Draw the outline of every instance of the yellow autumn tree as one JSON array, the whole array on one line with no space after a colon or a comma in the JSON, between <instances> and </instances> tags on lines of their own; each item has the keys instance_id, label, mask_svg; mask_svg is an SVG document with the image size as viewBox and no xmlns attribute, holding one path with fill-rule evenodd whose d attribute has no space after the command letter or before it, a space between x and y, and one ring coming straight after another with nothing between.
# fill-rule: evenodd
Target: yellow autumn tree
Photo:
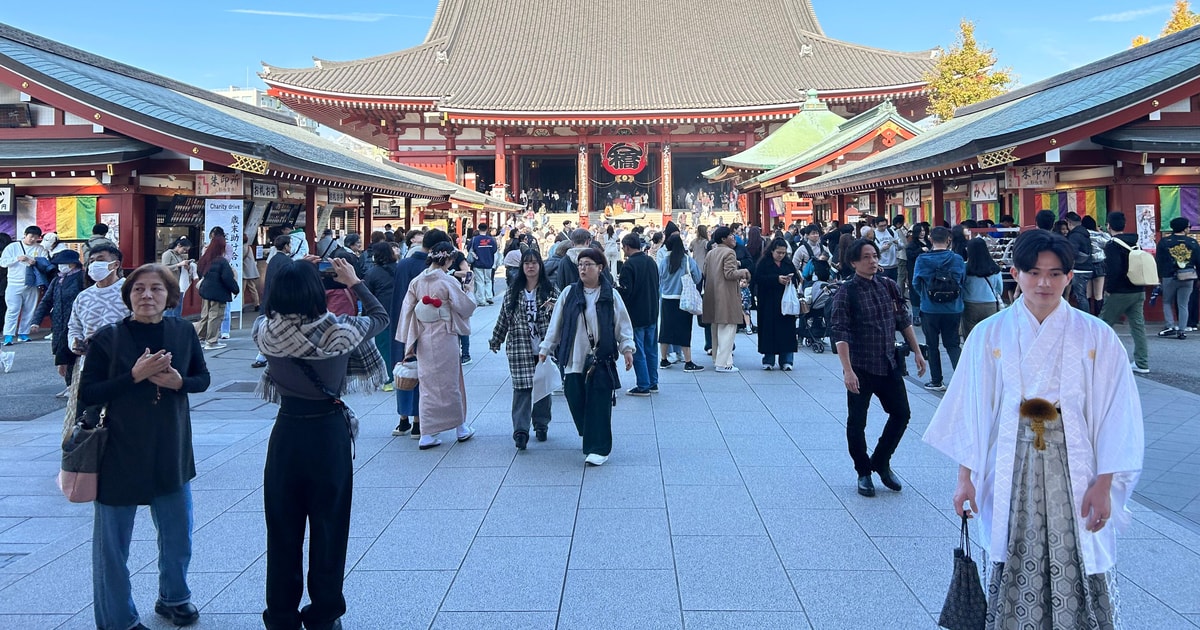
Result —
<instances>
[{"instance_id":1,"label":"yellow autumn tree","mask_svg":"<svg viewBox=\"0 0 1200 630\"><path fill-rule=\"evenodd\" d=\"M1200 24L1200 15L1191 11L1189 0L1176 0L1169 18L1158 37L1165 37ZM1142 35L1139 35L1132 40L1132 47L1137 47L1149 43L1150 39Z\"/></svg>"},{"instance_id":2,"label":"yellow autumn tree","mask_svg":"<svg viewBox=\"0 0 1200 630\"><path fill-rule=\"evenodd\" d=\"M960 22L960 32L956 42L947 50L939 49L940 53L933 69L926 76L930 97L928 113L943 121L951 119L957 108L986 100L1005 93L1016 80L1010 68L995 69L997 61L993 49L980 47L975 37L975 24L965 19Z\"/></svg>"}]
</instances>

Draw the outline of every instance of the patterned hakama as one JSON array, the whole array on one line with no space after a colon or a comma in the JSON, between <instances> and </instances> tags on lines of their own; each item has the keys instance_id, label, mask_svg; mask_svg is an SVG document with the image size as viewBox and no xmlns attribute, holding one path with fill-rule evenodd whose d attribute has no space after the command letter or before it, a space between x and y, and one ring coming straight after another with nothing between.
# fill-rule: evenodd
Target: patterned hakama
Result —
<instances>
[{"instance_id":1,"label":"patterned hakama","mask_svg":"<svg viewBox=\"0 0 1200 630\"><path fill-rule=\"evenodd\" d=\"M1086 575L1078 544L1066 445L1061 418L1045 422L1043 451L1035 446L1037 436L1029 419L1023 417L1017 438L1015 467L1009 516L1008 559L1006 563L993 563L988 587L987 630L1112 629L1116 627L1113 597L1105 574Z\"/></svg>"}]
</instances>

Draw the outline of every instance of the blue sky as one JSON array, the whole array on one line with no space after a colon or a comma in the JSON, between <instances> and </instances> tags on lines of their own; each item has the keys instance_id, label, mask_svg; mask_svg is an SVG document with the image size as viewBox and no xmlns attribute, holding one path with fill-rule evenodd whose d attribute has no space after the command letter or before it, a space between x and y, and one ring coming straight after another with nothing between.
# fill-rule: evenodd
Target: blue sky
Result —
<instances>
[{"instance_id":1,"label":"blue sky","mask_svg":"<svg viewBox=\"0 0 1200 630\"><path fill-rule=\"evenodd\" d=\"M438 0L345 0L341 2L244 0L174 1L125 0L99 9L93 1L57 0L50 11L42 2L6 2L0 13L1 22L111 58L206 88L262 84L255 75L263 60L280 66L307 67L313 56L334 60L354 59L387 53L417 44L425 37ZM974 19L980 41L994 48L1001 64L1013 68L1022 83L1030 83L1125 49L1136 34L1157 35L1168 16L1172 0L1093 0L1089 2L1029 0L981 3L941 0L907 3L876 0L811 0L828 36L869 46L899 50L922 50L953 42L960 18ZM713 35L720 37L736 36L736 8L729 15L731 31ZM636 21L620 20L622 31L636 30Z\"/></svg>"}]
</instances>

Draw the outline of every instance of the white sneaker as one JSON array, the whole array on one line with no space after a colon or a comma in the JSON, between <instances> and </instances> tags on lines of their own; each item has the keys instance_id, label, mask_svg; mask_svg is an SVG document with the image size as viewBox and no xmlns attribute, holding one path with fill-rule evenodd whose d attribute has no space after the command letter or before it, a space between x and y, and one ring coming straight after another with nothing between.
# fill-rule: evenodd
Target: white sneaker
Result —
<instances>
[{"instance_id":1,"label":"white sneaker","mask_svg":"<svg viewBox=\"0 0 1200 630\"><path fill-rule=\"evenodd\" d=\"M1150 373L1149 368L1139 368L1136 364L1136 362L1131 362L1130 367L1133 372L1139 374L1146 374Z\"/></svg>"},{"instance_id":2,"label":"white sneaker","mask_svg":"<svg viewBox=\"0 0 1200 630\"><path fill-rule=\"evenodd\" d=\"M11 370L15 356L15 352L0 352L0 366L2 366L4 373L8 373Z\"/></svg>"},{"instance_id":3,"label":"white sneaker","mask_svg":"<svg viewBox=\"0 0 1200 630\"><path fill-rule=\"evenodd\" d=\"M588 454L585 458L585 463L589 465L596 466L602 465L608 461L609 457L596 454Z\"/></svg>"},{"instance_id":4,"label":"white sneaker","mask_svg":"<svg viewBox=\"0 0 1200 630\"><path fill-rule=\"evenodd\" d=\"M735 366L721 367L723 366L718 366L714 368L716 372L721 373L735 373L740 372L739 368Z\"/></svg>"},{"instance_id":5,"label":"white sneaker","mask_svg":"<svg viewBox=\"0 0 1200 630\"><path fill-rule=\"evenodd\" d=\"M666 357L668 361L672 364L678 363L679 359L677 354L671 351Z\"/></svg>"},{"instance_id":6,"label":"white sneaker","mask_svg":"<svg viewBox=\"0 0 1200 630\"><path fill-rule=\"evenodd\" d=\"M456 431L456 438L458 442L464 442L470 439L475 433L475 429L471 426L469 426L465 424L459 426Z\"/></svg>"},{"instance_id":7,"label":"white sneaker","mask_svg":"<svg viewBox=\"0 0 1200 630\"><path fill-rule=\"evenodd\" d=\"M55 395L56 398L63 399L68 397L70 390L69 386Z\"/></svg>"},{"instance_id":8,"label":"white sneaker","mask_svg":"<svg viewBox=\"0 0 1200 630\"><path fill-rule=\"evenodd\" d=\"M225 340L230 339L230 334L228 333L221 333L219 337L220 339Z\"/></svg>"},{"instance_id":9,"label":"white sneaker","mask_svg":"<svg viewBox=\"0 0 1200 630\"><path fill-rule=\"evenodd\" d=\"M219 343L214 344L204 344L203 349L206 350L214 350L223 348L227 347L227 344Z\"/></svg>"},{"instance_id":10,"label":"white sneaker","mask_svg":"<svg viewBox=\"0 0 1200 630\"><path fill-rule=\"evenodd\" d=\"M768 364L763 364L761 368L765 371L772 371L773 367L772 365Z\"/></svg>"}]
</instances>

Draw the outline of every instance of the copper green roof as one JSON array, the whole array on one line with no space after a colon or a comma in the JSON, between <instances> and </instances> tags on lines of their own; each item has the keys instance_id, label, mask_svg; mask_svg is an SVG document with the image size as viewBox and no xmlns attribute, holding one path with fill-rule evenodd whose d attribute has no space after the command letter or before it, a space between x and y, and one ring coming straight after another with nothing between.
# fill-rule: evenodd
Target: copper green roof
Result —
<instances>
[{"instance_id":1,"label":"copper green roof","mask_svg":"<svg viewBox=\"0 0 1200 630\"><path fill-rule=\"evenodd\" d=\"M810 148L837 131L840 125L846 122L844 118L832 112L822 103L815 100L815 95L810 94L810 100L806 102L798 114L761 142L742 152L721 160L722 164L728 167L753 170L767 170L772 169L800 153Z\"/></svg>"},{"instance_id":2,"label":"copper green roof","mask_svg":"<svg viewBox=\"0 0 1200 630\"><path fill-rule=\"evenodd\" d=\"M887 101L841 124L836 131L798 154L783 162L777 167L763 173L746 183L762 183L787 174L806 165L824 158L845 148L861 138L864 134L869 133L888 123L893 123L916 135L921 133L921 129L900 115L891 102Z\"/></svg>"}]
</instances>

